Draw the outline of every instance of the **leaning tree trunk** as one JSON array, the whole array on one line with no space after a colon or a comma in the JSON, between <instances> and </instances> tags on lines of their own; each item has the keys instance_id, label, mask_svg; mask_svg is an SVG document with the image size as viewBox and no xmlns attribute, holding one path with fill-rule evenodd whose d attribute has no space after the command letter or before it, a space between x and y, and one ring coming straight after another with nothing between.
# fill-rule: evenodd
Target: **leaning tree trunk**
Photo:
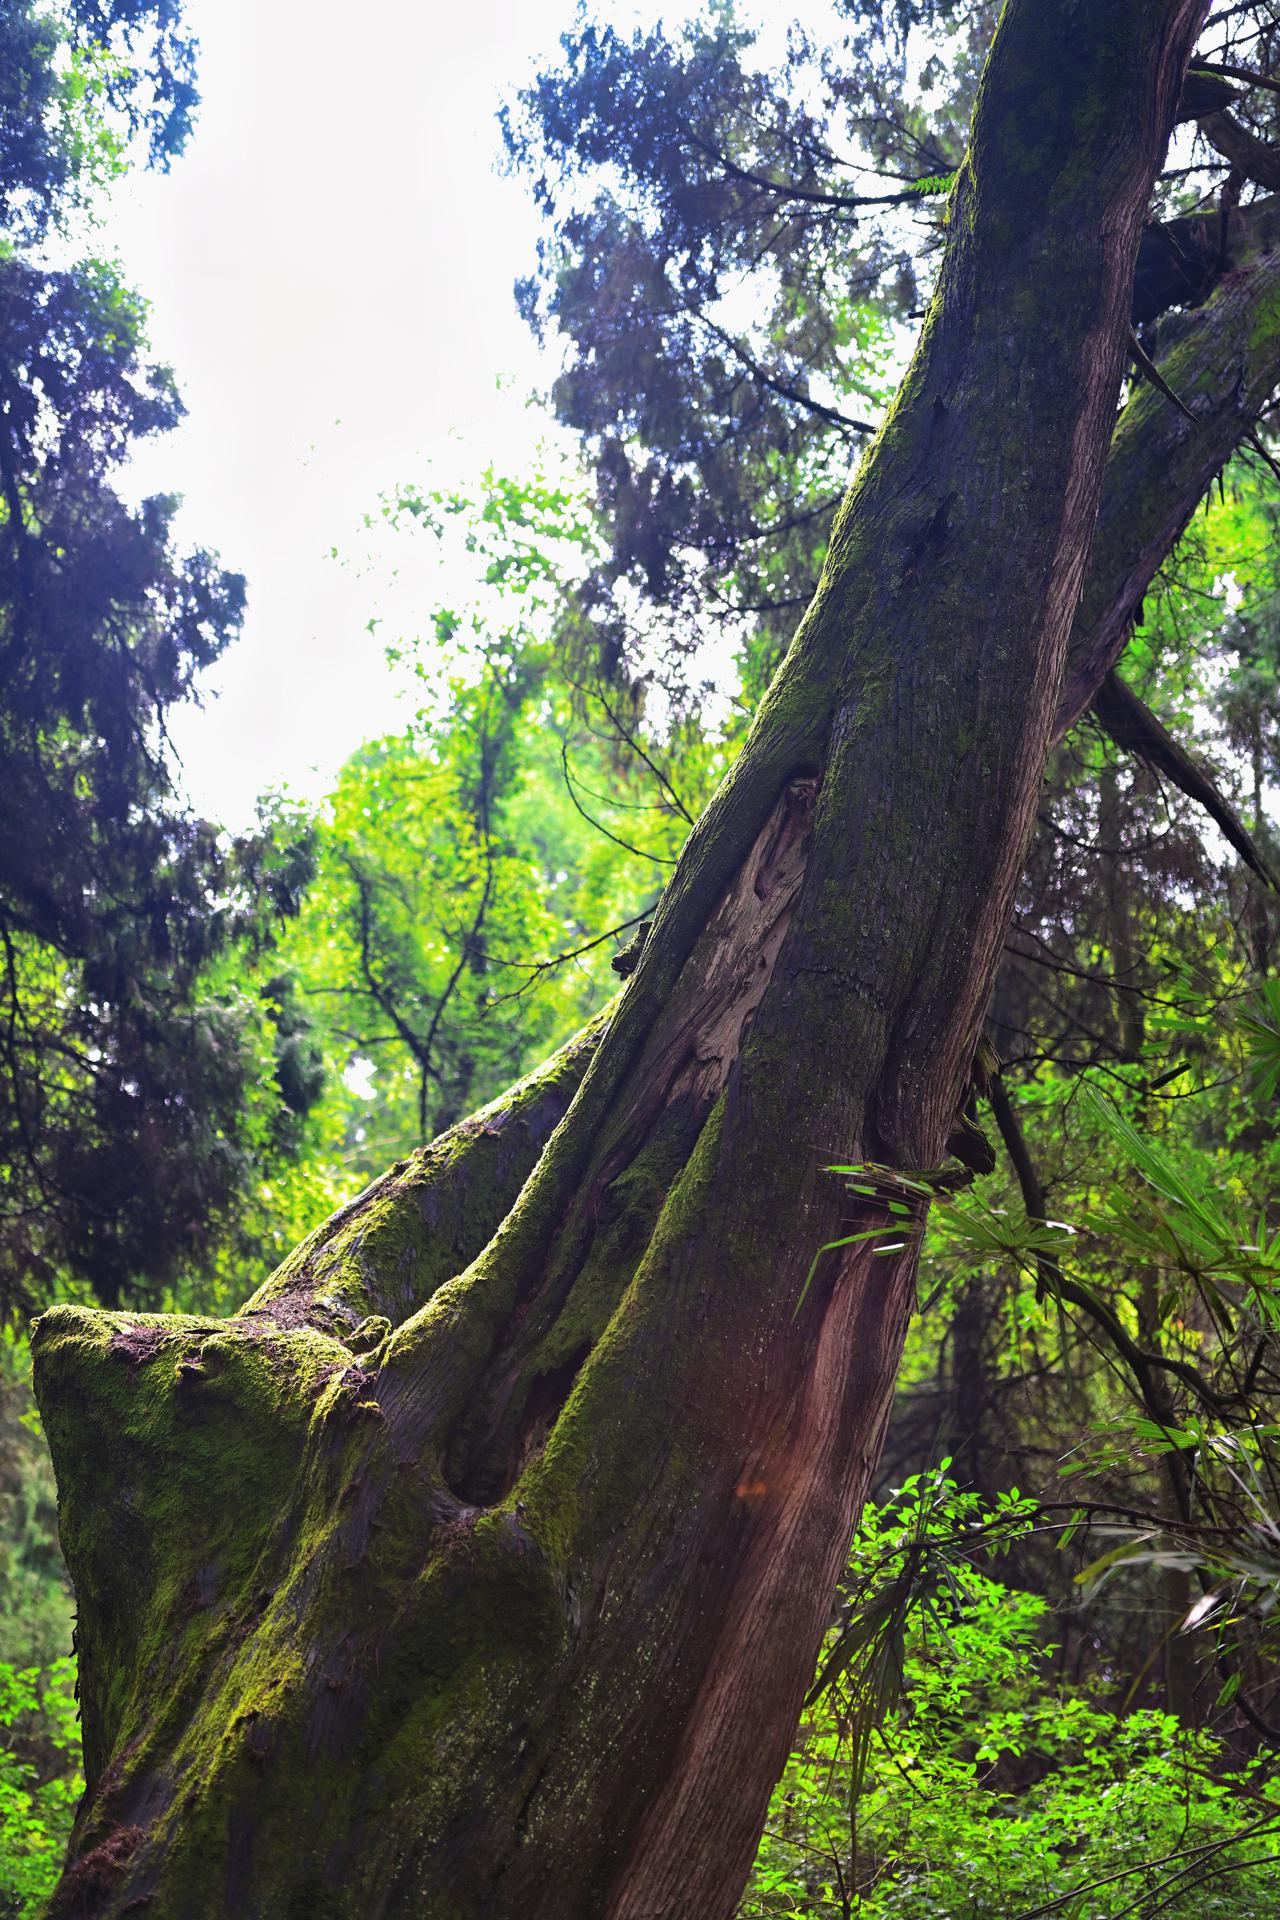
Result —
<instances>
[{"instance_id":1,"label":"leaning tree trunk","mask_svg":"<svg viewBox=\"0 0 1280 1920\"><path fill-rule=\"evenodd\" d=\"M929 1169L944 1158L1034 813L1118 392L1136 239L1205 0L1009 0L983 82L935 301L903 388L840 513L819 590L729 778L691 838L631 980L563 1122L537 1153L574 1059L461 1129L305 1248L253 1311L226 1323L52 1309L35 1329L36 1381L61 1484L64 1541L79 1595L88 1796L53 1914L414 1916L426 1920L714 1920L733 1911L790 1738L884 1422L914 1287L915 1238L896 1256L855 1241L805 1275L824 1242L883 1225L883 1206L849 1203L828 1162ZM506 1218L485 1193L485 1165L534 1168Z\"/></svg>"}]
</instances>

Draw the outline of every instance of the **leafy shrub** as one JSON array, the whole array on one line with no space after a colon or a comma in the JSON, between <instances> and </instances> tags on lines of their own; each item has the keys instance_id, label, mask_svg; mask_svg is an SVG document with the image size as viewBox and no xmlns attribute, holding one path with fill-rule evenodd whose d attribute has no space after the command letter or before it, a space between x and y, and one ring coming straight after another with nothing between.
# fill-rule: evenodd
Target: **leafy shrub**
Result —
<instances>
[{"instance_id":1,"label":"leafy shrub","mask_svg":"<svg viewBox=\"0 0 1280 1920\"><path fill-rule=\"evenodd\" d=\"M26 1920L51 1892L59 1871L83 1782L79 1765L80 1746L74 1660L65 1656L44 1669L0 1663L0 1915L6 1920Z\"/></svg>"},{"instance_id":2,"label":"leafy shrub","mask_svg":"<svg viewBox=\"0 0 1280 1920\"><path fill-rule=\"evenodd\" d=\"M1127 1712L1106 1703L1104 1674L1074 1686L1057 1671L1044 1598L1003 1584L972 1562L1027 1525L1025 1505L1014 1498L995 1516L937 1473L909 1483L882 1508L869 1508L855 1543L850 1572L859 1597L849 1620L834 1627L825 1668L833 1683L809 1708L778 1790L739 1920L1050 1920L1120 1920L1121 1915L1249 1920L1280 1909L1280 1788L1259 1766L1229 1766L1221 1742L1156 1708ZM841 1670L838 1651L852 1645L852 1664Z\"/></svg>"}]
</instances>

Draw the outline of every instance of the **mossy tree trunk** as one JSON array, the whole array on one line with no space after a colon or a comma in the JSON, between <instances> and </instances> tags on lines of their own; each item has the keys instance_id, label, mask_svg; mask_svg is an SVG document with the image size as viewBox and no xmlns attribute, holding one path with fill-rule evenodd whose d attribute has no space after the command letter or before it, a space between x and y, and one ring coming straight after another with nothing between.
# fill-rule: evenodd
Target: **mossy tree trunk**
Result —
<instances>
[{"instance_id":1,"label":"mossy tree trunk","mask_svg":"<svg viewBox=\"0 0 1280 1920\"><path fill-rule=\"evenodd\" d=\"M1116 407L1136 243L1204 0L1009 0L991 55L951 213L940 285L902 391L848 493L818 592L730 777L693 834L608 1029L416 1159L307 1245L240 1317L223 1323L53 1309L35 1330L36 1383L61 1483L64 1541L79 1593L88 1796L53 1914L559 1920L714 1920L733 1911L790 1738L885 1420L914 1286L914 1243L888 1256L857 1240L804 1277L819 1246L886 1223L875 1200L854 1209L828 1163L939 1164L964 1087L1039 792ZM592 1062L550 1140L585 1051Z\"/></svg>"}]
</instances>

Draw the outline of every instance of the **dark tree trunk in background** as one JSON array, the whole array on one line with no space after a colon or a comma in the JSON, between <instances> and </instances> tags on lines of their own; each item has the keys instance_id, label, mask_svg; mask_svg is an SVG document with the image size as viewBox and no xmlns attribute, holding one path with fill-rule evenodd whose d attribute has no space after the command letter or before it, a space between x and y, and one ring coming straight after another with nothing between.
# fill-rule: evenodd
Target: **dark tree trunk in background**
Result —
<instances>
[{"instance_id":1,"label":"dark tree trunk in background","mask_svg":"<svg viewBox=\"0 0 1280 1920\"><path fill-rule=\"evenodd\" d=\"M1280 320L1280 197L1260 201L1233 218L1222 276L1207 303L1164 323L1168 349L1159 362L1161 375L1186 412L1150 384L1140 383L1113 437L1086 587L1073 626L1052 737L1059 740L1093 703L1104 680L1120 658L1155 573L1187 525L1210 484L1275 393Z\"/></svg>"},{"instance_id":2,"label":"dark tree trunk in background","mask_svg":"<svg viewBox=\"0 0 1280 1920\"><path fill-rule=\"evenodd\" d=\"M56 1915L413 1917L417 1920L721 1920L733 1912L792 1733L886 1416L914 1287L914 1252L875 1257L864 1242L826 1256L800 1304L815 1250L885 1219L873 1201L856 1213L827 1163L939 1164L965 1083L1039 793L1121 380L1135 247L1204 0L1010 0L991 55L951 213L940 286L903 388L840 511L820 587L731 775L692 836L623 996L563 1121L542 1145L580 1066L571 1056L396 1171L310 1242L241 1317L222 1323L53 1309L35 1332L37 1385L61 1484L64 1541L79 1593L88 1794Z\"/></svg>"}]
</instances>

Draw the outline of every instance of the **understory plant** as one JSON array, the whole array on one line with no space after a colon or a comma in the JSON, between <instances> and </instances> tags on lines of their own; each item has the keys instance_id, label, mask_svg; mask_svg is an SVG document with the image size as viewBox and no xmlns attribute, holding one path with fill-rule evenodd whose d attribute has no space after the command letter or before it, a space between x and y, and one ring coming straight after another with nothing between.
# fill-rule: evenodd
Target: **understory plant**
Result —
<instances>
[{"instance_id":1,"label":"understory plant","mask_svg":"<svg viewBox=\"0 0 1280 1920\"><path fill-rule=\"evenodd\" d=\"M1033 1525L1030 1505L1014 1494L988 1509L947 1476L944 1464L867 1511L853 1548L848 1586L860 1592L848 1619L834 1625L826 1663L777 1791L740 1920L1042 1920L1120 1920L1120 1916L1220 1916L1222 1920L1253 1920L1280 1907L1280 1785L1270 1761L1237 1762L1212 1730L1188 1728L1167 1710L1116 1703L1106 1672L1092 1670L1081 1684L1066 1677L1049 1630L1049 1602L994 1577L994 1554Z\"/></svg>"},{"instance_id":2,"label":"understory plant","mask_svg":"<svg viewBox=\"0 0 1280 1920\"><path fill-rule=\"evenodd\" d=\"M44 1669L0 1662L0 1920L23 1920L36 1913L56 1882L83 1782L79 1762L79 1719L75 1698L75 1661L63 1656Z\"/></svg>"}]
</instances>

